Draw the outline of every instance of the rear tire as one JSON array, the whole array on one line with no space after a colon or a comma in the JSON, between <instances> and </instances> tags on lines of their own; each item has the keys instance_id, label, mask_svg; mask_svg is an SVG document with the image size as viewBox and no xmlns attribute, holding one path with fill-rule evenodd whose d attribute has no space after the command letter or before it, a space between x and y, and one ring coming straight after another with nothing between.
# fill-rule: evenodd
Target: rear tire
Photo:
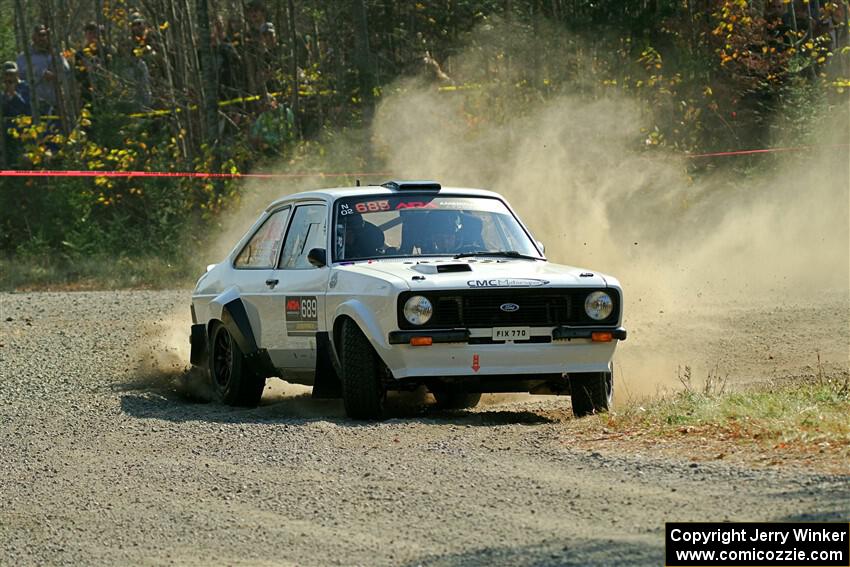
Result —
<instances>
[{"instance_id":1,"label":"rear tire","mask_svg":"<svg viewBox=\"0 0 850 567\"><path fill-rule=\"evenodd\" d=\"M210 343L211 349L209 361L210 381L214 399L218 402L233 406L250 407L255 407L259 404L265 384L265 378L257 373L247 361L236 341L224 325L218 324L212 330Z\"/></svg>"},{"instance_id":2,"label":"rear tire","mask_svg":"<svg viewBox=\"0 0 850 567\"><path fill-rule=\"evenodd\" d=\"M382 378L383 365L366 337L355 322L347 318L342 325L341 339L342 385L342 395L346 413L349 418L363 420L378 420L383 418L386 393Z\"/></svg>"},{"instance_id":3,"label":"rear tire","mask_svg":"<svg viewBox=\"0 0 850 567\"><path fill-rule=\"evenodd\" d=\"M608 372L570 374L570 380L572 409L575 417L583 417L589 415L608 411L612 405L613 393L613 374Z\"/></svg>"},{"instance_id":4,"label":"rear tire","mask_svg":"<svg viewBox=\"0 0 850 567\"><path fill-rule=\"evenodd\" d=\"M481 397L481 393L472 393L450 388L435 388L432 392L435 399L437 408L442 409L449 410L470 409L475 407L480 401Z\"/></svg>"}]
</instances>

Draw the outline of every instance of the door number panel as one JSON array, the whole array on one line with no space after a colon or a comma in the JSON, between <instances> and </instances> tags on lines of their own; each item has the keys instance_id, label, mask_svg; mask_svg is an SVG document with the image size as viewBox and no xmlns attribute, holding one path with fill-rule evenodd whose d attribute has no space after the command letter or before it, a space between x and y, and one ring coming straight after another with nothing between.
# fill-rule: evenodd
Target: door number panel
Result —
<instances>
[{"instance_id":1,"label":"door number panel","mask_svg":"<svg viewBox=\"0 0 850 567\"><path fill-rule=\"evenodd\" d=\"M286 296L286 320L287 334L291 336L313 336L318 330L318 302L316 296Z\"/></svg>"}]
</instances>

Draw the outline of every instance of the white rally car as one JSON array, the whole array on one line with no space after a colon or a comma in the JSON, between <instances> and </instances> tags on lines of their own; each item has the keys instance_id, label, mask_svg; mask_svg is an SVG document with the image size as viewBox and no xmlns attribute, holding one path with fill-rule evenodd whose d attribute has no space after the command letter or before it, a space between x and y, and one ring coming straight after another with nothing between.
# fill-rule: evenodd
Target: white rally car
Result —
<instances>
[{"instance_id":1,"label":"white rally car","mask_svg":"<svg viewBox=\"0 0 850 567\"><path fill-rule=\"evenodd\" d=\"M192 295L191 363L209 369L211 384L219 402L253 407L259 403L267 376L277 376L291 382L312 385L314 397L342 397L347 415L362 419L381 419L387 390L410 390L426 385L442 408L474 407L483 392L522 392L571 395L574 415L581 416L609 408L613 389L612 360L617 342L627 337L622 325L622 292L616 278L582 269L548 263L542 248L499 194L483 190L444 188L433 182L389 182L382 185L320 190L295 194L273 202L223 261L208 268Z\"/></svg>"}]
</instances>

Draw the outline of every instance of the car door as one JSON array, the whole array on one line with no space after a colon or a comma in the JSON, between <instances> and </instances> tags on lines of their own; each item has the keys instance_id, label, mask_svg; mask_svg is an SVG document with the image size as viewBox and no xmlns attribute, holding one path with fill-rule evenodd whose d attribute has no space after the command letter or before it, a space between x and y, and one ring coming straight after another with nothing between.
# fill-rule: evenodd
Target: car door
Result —
<instances>
[{"instance_id":1,"label":"car door","mask_svg":"<svg viewBox=\"0 0 850 567\"><path fill-rule=\"evenodd\" d=\"M325 298L330 271L328 267L316 268L306 258L312 248L327 249L328 236L327 231L328 206L323 202L298 203L294 208L284 241L278 265L270 279L278 280L276 289L266 297L267 304L262 312L274 315L267 320L264 315L263 325L271 342L267 348L274 364L285 371L287 380L299 382L312 380L316 362L316 335L325 305Z\"/></svg>"},{"instance_id":2,"label":"car door","mask_svg":"<svg viewBox=\"0 0 850 567\"><path fill-rule=\"evenodd\" d=\"M270 302L269 297L274 291L277 284L276 268L292 207L286 206L270 213L254 232L233 261L233 284L238 288L251 324L259 348L268 348L280 341L274 335L274 327L268 325L270 319L267 313Z\"/></svg>"}]
</instances>

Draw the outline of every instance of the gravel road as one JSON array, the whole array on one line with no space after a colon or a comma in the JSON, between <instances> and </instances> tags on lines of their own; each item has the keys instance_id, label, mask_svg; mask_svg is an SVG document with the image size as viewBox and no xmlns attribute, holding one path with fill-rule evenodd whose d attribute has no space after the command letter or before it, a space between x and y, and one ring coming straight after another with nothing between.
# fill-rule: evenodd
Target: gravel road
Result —
<instances>
[{"instance_id":1,"label":"gravel road","mask_svg":"<svg viewBox=\"0 0 850 567\"><path fill-rule=\"evenodd\" d=\"M374 425L345 420L339 402L310 400L305 390L272 381L260 408L242 411L199 402L175 385L184 351L188 292L0 293L0 565L446 565L662 565L664 521L733 520L844 520L850 519L850 478L774 469L753 470L726 464L703 464L672 460L652 454L603 454L578 448L565 432L567 398L493 397L473 412L435 413L417 399L399 400L394 418ZM813 304L744 304L690 320L684 331L671 312L631 324L632 335L619 356L624 380L642 381L648 352L661 353L656 372L671 378L678 364L720 368L735 379L802 375L816 371L847 372L846 292Z\"/></svg>"}]
</instances>

